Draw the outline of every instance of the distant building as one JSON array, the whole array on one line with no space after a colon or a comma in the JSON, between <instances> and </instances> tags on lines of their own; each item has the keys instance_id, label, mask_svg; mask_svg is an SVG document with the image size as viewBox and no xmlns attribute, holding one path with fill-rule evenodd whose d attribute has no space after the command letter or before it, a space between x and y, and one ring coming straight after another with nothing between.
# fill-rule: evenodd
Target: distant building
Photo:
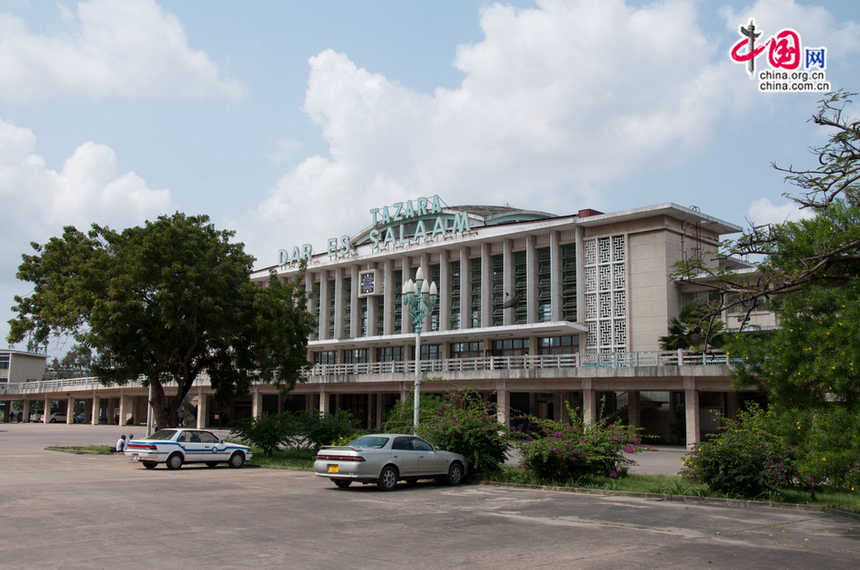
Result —
<instances>
[{"instance_id":1,"label":"distant building","mask_svg":"<svg viewBox=\"0 0 860 570\"><path fill-rule=\"evenodd\" d=\"M42 380L44 376L47 356L44 354L40 354L8 349L0 350L0 382L24 382L32 380Z\"/></svg>"}]
</instances>

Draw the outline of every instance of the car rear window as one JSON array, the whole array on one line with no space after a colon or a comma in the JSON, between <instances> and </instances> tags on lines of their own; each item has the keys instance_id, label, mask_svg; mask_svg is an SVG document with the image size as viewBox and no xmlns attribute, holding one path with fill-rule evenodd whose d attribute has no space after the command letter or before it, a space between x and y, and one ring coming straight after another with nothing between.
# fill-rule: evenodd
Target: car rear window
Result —
<instances>
[{"instance_id":1,"label":"car rear window","mask_svg":"<svg viewBox=\"0 0 860 570\"><path fill-rule=\"evenodd\" d=\"M362 436L348 444L349 447L367 449L379 449L383 448L390 438L377 436Z\"/></svg>"},{"instance_id":2,"label":"car rear window","mask_svg":"<svg viewBox=\"0 0 860 570\"><path fill-rule=\"evenodd\" d=\"M170 440L176 432L176 430L170 429L164 429L156 432L147 438L145 439L156 440Z\"/></svg>"}]
</instances>

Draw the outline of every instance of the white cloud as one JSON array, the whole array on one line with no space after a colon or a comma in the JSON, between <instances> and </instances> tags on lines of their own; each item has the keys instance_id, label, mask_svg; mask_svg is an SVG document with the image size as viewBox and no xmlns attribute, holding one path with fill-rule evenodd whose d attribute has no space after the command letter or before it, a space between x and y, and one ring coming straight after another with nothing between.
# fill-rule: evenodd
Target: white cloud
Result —
<instances>
[{"instance_id":1,"label":"white cloud","mask_svg":"<svg viewBox=\"0 0 860 570\"><path fill-rule=\"evenodd\" d=\"M35 153L36 137L31 130L6 123L0 119L0 197L6 211L14 214L5 216L4 224L7 229L11 226L16 234L33 239L46 239L46 232L58 232L65 224L87 229L92 223L109 224L117 229L137 224L171 209L170 191L149 189L144 180L132 172L120 174L117 169L117 158L113 150L106 146L90 142L80 145L66 161L60 172L47 168L44 159Z\"/></svg>"},{"instance_id":2,"label":"white cloud","mask_svg":"<svg viewBox=\"0 0 860 570\"><path fill-rule=\"evenodd\" d=\"M9 14L0 14L0 97L19 103L34 98L48 98L67 92L96 97L118 96L128 98L170 97L191 98L214 96L237 98L243 96L243 87L236 81L220 77L219 68L205 52L190 47L181 24L175 16L165 12L152 0L93 0L79 3L75 14L66 11L64 20L66 27L63 34L55 36L39 35L29 31L24 21Z\"/></svg>"},{"instance_id":3,"label":"white cloud","mask_svg":"<svg viewBox=\"0 0 860 570\"><path fill-rule=\"evenodd\" d=\"M719 46L698 27L695 1L671 0L642 7L627 6L622 0L588 1L539 0L537 9L520 9L494 4L483 9L480 18L485 40L458 47L453 64L465 75L460 87L422 94L356 65L344 54L326 50L311 59L305 109L329 144L330 157L310 157L282 177L264 203L240 223L240 236L265 264L273 262L277 248L311 241L318 252L333 234L357 231L369 224L368 208L438 193L448 204L502 203L564 213L580 205L611 208L611 202L597 192L600 186L652 161L673 162L708 143L716 122L730 105L740 108L757 95ZM683 31L683 46L679 49L677 33L663 34L666 28Z\"/></svg>"},{"instance_id":4,"label":"white cloud","mask_svg":"<svg viewBox=\"0 0 860 570\"><path fill-rule=\"evenodd\" d=\"M796 203L787 200L780 204L775 204L768 198L762 198L753 202L750 206L748 212L748 218L754 225L779 224L789 221L795 221L811 217L815 214L807 209L800 209Z\"/></svg>"}]
</instances>

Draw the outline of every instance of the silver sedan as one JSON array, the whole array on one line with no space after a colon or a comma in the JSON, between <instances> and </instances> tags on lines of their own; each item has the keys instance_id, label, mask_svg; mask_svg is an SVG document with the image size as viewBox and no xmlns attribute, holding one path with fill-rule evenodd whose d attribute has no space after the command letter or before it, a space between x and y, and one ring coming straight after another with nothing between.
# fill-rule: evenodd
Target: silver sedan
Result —
<instances>
[{"instance_id":1,"label":"silver sedan","mask_svg":"<svg viewBox=\"0 0 860 570\"><path fill-rule=\"evenodd\" d=\"M340 488L347 488L352 482L375 483L383 491L393 490L400 479L412 484L419 479L436 478L453 485L461 483L466 473L466 461L462 455L440 450L420 437L404 434L375 434L362 436L344 446L323 446L316 456L314 467L316 476L327 477Z\"/></svg>"}]
</instances>

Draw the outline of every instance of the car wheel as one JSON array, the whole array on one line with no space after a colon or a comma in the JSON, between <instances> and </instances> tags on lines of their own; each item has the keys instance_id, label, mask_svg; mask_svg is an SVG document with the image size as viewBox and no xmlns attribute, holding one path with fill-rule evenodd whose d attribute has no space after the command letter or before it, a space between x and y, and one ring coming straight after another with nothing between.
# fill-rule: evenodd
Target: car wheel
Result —
<instances>
[{"instance_id":1,"label":"car wheel","mask_svg":"<svg viewBox=\"0 0 860 570\"><path fill-rule=\"evenodd\" d=\"M245 459L244 454L237 451L232 454L229 460L229 466L233 468L239 468L243 466Z\"/></svg>"},{"instance_id":2,"label":"car wheel","mask_svg":"<svg viewBox=\"0 0 860 570\"><path fill-rule=\"evenodd\" d=\"M396 487L398 476L397 471L393 466L389 465L383 468L378 479L377 485L380 490L387 491L391 491Z\"/></svg>"},{"instance_id":3,"label":"car wheel","mask_svg":"<svg viewBox=\"0 0 860 570\"><path fill-rule=\"evenodd\" d=\"M57 420L55 418L51 418L53 419L50 419L49 423L56 423Z\"/></svg>"},{"instance_id":4,"label":"car wheel","mask_svg":"<svg viewBox=\"0 0 860 570\"><path fill-rule=\"evenodd\" d=\"M146 469L150 469L150 470L155 468L157 464L156 462L145 461L144 463L143 461L143 465Z\"/></svg>"},{"instance_id":5,"label":"car wheel","mask_svg":"<svg viewBox=\"0 0 860 570\"><path fill-rule=\"evenodd\" d=\"M182 456L178 453L174 453L167 458L166 464L167 468L173 470L178 469L182 466L183 462Z\"/></svg>"},{"instance_id":6,"label":"car wheel","mask_svg":"<svg viewBox=\"0 0 860 570\"><path fill-rule=\"evenodd\" d=\"M463 478L463 468L461 464L457 462L455 462L450 465L447 478L446 479L447 484L454 486L458 485L462 482Z\"/></svg>"},{"instance_id":7,"label":"car wheel","mask_svg":"<svg viewBox=\"0 0 860 570\"><path fill-rule=\"evenodd\" d=\"M207 467L212 468L216 467L218 463L216 462L208 462L206 463Z\"/></svg>"},{"instance_id":8,"label":"car wheel","mask_svg":"<svg viewBox=\"0 0 860 570\"><path fill-rule=\"evenodd\" d=\"M352 481L351 480L337 479L331 479L332 482L339 488L343 489L347 488L351 485Z\"/></svg>"}]
</instances>

